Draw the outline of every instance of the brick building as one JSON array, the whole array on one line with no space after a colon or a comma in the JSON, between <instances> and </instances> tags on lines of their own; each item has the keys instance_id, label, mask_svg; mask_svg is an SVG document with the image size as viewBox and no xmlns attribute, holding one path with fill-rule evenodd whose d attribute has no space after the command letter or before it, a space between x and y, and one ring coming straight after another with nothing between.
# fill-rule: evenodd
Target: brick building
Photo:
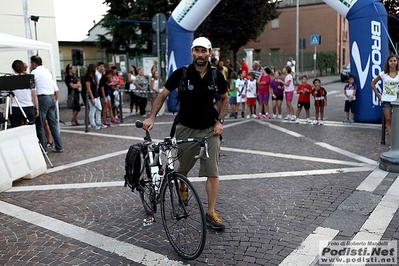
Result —
<instances>
[{"instance_id":1,"label":"brick building","mask_svg":"<svg viewBox=\"0 0 399 266\"><path fill-rule=\"evenodd\" d=\"M317 47L317 52L326 51L331 51L336 52L338 58L336 68L338 71L344 66L349 63L349 44L348 21L329 6L321 0L301 0L299 10L299 39L304 38L306 41L306 49L300 50L298 65L301 67L297 71L301 69L302 55L303 51L303 66L305 70L313 67L313 60L314 46L310 46L310 34L321 34L321 45ZM296 0L283 0L279 5L280 17L267 24L263 33L259 38L257 42L250 42L240 49L254 48L254 59L261 59L262 64L274 65L278 67L284 66L289 56L295 57L296 47Z\"/></svg>"}]
</instances>

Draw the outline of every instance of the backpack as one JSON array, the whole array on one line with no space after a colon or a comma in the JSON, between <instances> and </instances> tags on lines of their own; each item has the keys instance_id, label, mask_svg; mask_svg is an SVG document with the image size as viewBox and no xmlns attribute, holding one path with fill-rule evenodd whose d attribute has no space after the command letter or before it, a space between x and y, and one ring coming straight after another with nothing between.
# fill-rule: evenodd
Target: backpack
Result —
<instances>
[{"instance_id":1,"label":"backpack","mask_svg":"<svg viewBox=\"0 0 399 266\"><path fill-rule=\"evenodd\" d=\"M141 165L142 167L141 157L140 153L141 153L145 154L145 150L143 144L139 143L130 146L127 154L125 160L125 177L124 175L125 182L124 187L128 186L130 187L133 192L134 190L135 189L139 189L139 182L141 174ZM149 169L146 169L148 175L148 173ZM145 157L144 155L143 158Z\"/></svg>"},{"instance_id":2,"label":"backpack","mask_svg":"<svg viewBox=\"0 0 399 266\"><path fill-rule=\"evenodd\" d=\"M182 73L178 89L178 92L176 106L178 105L181 97L181 93L187 89L187 79L186 75L187 73L188 65L184 65L182 68ZM217 88L217 69L213 66L211 66L212 78L212 84L215 89L216 93L218 91ZM178 125L179 119L179 112L175 117L170 133L170 137L174 137L177 125Z\"/></svg>"}]
</instances>

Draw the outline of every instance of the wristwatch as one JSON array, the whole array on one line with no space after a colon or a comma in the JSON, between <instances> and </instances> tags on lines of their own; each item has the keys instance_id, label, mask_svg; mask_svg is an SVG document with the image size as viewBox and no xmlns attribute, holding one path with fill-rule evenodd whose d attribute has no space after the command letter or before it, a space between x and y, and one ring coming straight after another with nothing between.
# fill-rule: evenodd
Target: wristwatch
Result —
<instances>
[{"instance_id":1,"label":"wristwatch","mask_svg":"<svg viewBox=\"0 0 399 266\"><path fill-rule=\"evenodd\" d=\"M223 126L224 120L223 118L222 118L217 118L217 122L218 120Z\"/></svg>"}]
</instances>

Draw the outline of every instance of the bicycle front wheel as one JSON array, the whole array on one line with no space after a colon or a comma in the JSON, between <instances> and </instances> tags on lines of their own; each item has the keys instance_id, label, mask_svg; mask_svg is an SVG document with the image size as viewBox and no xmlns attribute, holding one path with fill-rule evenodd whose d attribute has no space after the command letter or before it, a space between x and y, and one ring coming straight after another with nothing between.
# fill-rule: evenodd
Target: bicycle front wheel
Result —
<instances>
[{"instance_id":1,"label":"bicycle front wheel","mask_svg":"<svg viewBox=\"0 0 399 266\"><path fill-rule=\"evenodd\" d=\"M197 192L189 180L184 176L176 172L165 177L161 190L160 199L161 215L165 232L170 243L177 253L183 258L189 260L195 259L200 256L204 248L206 239L206 222L203 207Z\"/></svg>"}]
</instances>

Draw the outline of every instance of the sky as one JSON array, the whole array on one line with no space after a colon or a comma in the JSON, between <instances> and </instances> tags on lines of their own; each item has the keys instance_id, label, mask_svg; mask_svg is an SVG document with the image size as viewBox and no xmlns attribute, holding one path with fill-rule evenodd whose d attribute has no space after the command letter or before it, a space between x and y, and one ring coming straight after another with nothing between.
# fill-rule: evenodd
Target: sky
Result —
<instances>
[{"instance_id":1,"label":"sky","mask_svg":"<svg viewBox=\"0 0 399 266\"><path fill-rule=\"evenodd\" d=\"M103 5L104 0L54 0L55 16L57 35L57 41L80 41L86 38L89 30L94 26L93 19L97 24L102 19L103 15L107 12L108 8L104 3Z\"/></svg>"}]
</instances>

